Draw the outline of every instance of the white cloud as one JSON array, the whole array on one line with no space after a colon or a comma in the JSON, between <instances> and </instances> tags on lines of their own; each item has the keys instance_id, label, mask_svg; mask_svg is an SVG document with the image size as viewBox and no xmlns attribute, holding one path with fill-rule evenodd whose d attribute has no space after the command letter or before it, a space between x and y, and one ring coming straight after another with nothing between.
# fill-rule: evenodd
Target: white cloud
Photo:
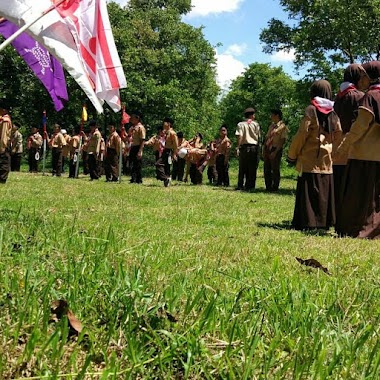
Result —
<instances>
[{"instance_id":1,"label":"white cloud","mask_svg":"<svg viewBox=\"0 0 380 380\"><path fill-rule=\"evenodd\" d=\"M116 2L117 3L122 6L124 6L128 4L129 2L129 0L107 0L108 3L112 1Z\"/></svg>"},{"instance_id":2,"label":"white cloud","mask_svg":"<svg viewBox=\"0 0 380 380\"><path fill-rule=\"evenodd\" d=\"M232 81L237 77L242 74L245 69L245 65L240 61L236 59L233 55L225 53L220 54L216 53L217 63L217 81L222 90L227 90Z\"/></svg>"},{"instance_id":3,"label":"white cloud","mask_svg":"<svg viewBox=\"0 0 380 380\"><path fill-rule=\"evenodd\" d=\"M271 56L271 61L274 62L293 62L295 59L295 50L293 49L288 50L290 51L284 51L284 50L276 52L276 53Z\"/></svg>"},{"instance_id":4,"label":"white cloud","mask_svg":"<svg viewBox=\"0 0 380 380\"><path fill-rule=\"evenodd\" d=\"M206 16L212 14L216 14L228 12L232 12L236 11L244 0L192 0L192 4L193 8L188 17Z\"/></svg>"},{"instance_id":5,"label":"white cloud","mask_svg":"<svg viewBox=\"0 0 380 380\"><path fill-rule=\"evenodd\" d=\"M246 43L242 43L244 44L234 44L229 46L226 51L225 54L229 54L233 56L240 56L247 50L248 46Z\"/></svg>"}]
</instances>

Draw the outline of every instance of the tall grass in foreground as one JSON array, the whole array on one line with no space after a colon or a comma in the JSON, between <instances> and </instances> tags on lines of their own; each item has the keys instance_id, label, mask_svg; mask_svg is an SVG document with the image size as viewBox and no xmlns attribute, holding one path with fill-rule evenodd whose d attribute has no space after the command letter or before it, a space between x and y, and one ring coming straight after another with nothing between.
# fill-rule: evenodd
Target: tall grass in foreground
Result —
<instances>
[{"instance_id":1,"label":"tall grass in foreground","mask_svg":"<svg viewBox=\"0 0 380 380\"><path fill-rule=\"evenodd\" d=\"M75 180L12 173L9 182L0 189L0 379L7 379L376 379L380 378L379 318L380 314L379 242L335 238L332 233L301 233L289 229L294 203L295 182L292 172L287 172L280 194L266 194L263 190L263 180L259 177L257 193L249 194L205 186L195 187L178 183L167 189L153 179L146 180L143 186L89 182L87 178ZM63 298L85 327L78 336L72 334L66 317L51 322L51 302ZM302 266L295 260L295 256L316 259L328 268L332 275Z\"/></svg>"}]
</instances>

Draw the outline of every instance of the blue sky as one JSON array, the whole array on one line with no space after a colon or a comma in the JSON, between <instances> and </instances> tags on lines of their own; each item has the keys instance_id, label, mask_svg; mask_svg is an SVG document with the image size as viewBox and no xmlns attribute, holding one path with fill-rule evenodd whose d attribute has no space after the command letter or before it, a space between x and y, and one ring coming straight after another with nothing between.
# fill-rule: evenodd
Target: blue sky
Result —
<instances>
[{"instance_id":1,"label":"blue sky","mask_svg":"<svg viewBox=\"0 0 380 380\"><path fill-rule=\"evenodd\" d=\"M283 52L272 55L264 54L259 39L260 32L266 26L268 21L273 17L286 20L287 16L282 10L278 0L192 0L193 10L190 14L184 17L184 21L197 27L203 26L205 38L216 48L218 64L217 68L219 85L226 89L231 80L243 72L245 67L254 62L269 63L273 66L282 66L288 74L295 76L292 52L288 53ZM123 5L127 4L129 0L116 0L119 4Z\"/></svg>"}]
</instances>

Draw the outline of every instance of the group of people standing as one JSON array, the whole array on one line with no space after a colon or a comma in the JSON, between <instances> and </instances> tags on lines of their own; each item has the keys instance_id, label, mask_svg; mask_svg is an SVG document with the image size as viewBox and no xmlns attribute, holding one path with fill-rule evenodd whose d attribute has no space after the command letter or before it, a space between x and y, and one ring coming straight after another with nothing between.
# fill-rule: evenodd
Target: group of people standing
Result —
<instances>
[{"instance_id":1,"label":"group of people standing","mask_svg":"<svg viewBox=\"0 0 380 380\"><path fill-rule=\"evenodd\" d=\"M338 235L365 238L376 238L380 236L380 77L380 60L361 65L357 64L348 65L344 73L344 78L334 102L330 83L324 79L313 83L310 92L311 103L307 107L299 128L291 143L288 154L288 161L296 165L299 175L297 185L294 215L292 224L295 229L328 228L335 225Z\"/></svg>"}]
</instances>

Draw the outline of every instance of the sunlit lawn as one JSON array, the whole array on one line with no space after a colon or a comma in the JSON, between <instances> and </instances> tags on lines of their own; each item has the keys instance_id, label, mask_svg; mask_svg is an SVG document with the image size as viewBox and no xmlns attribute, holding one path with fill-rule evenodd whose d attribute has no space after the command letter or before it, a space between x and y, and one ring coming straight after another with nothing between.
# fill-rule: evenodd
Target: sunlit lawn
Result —
<instances>
[{"instance_id":1,"label":"sunlit lawn","mask_svg":"<svg viewBox=\"0 0 380 380\"><path fill-rule=\"evenodd\" d=\"M332 231L322 234L317 231L306 234L289 229L294 205L295 172L285 168L280 194L265 193L261 170L258 182L258 191L251 194L226 189L177 183L168 189L151 177L141 186L129 184L127 176L121 184L89 181L84 175L79 180L21 173L11 173L8 183L0 188L0 378L61 379L300 379L380 379L379 315L380 311L379 242L336 238ZM51 303L64 298L84 327L79 336L70 328L66 316L52 320ZM295 257L318 259L331 273L331 277L320 270L299 265ZM233 169L232 185L236 185L236 169Z\"/></svg>"}]
</instances>

